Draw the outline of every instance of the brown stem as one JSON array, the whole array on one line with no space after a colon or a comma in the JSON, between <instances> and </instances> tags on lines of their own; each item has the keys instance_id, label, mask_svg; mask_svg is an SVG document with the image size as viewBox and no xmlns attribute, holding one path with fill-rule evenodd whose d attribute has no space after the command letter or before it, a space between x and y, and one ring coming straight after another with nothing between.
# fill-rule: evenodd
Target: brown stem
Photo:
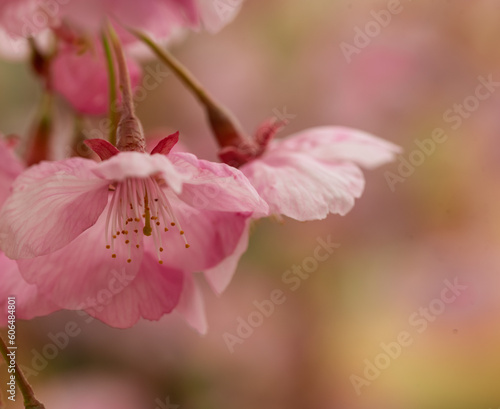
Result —
<instances>
[{"instance_id":1,"label":"brown stem","mask_svg":"<svg viewBox=\"0 0 500 409\"><path fill-rule=\"evenodd\" d=\"M122 115L135 115L135 110L133 102L133 96L128 67L126 62L126 58L120 41L111 23L108 23L108 32L114 52L118 69L120 89L122 94Z\"/></svg>"},{"instance_id":2,"label":"brown stem","mask_svg":"<svg viewBox=\"0 0 500 409\"><path fill-rule=\"evenodd\" d=\"M133 100L133 96L129 73L124 52L120 40L110 22L107 23L107 32L109 36L111 44L113 48L118 69L119 81L122 99L121 112L121 116L117 128L117 148L122 151L134 151L145 152L146 145L142 127L138 119L135 115L135 109Z\"/></svg>"},{"instance_id":3,"label":"brown stem","mask_svg":"<svg viewBox=\"0 0 500 409\"><path fill-rule=\"evenodd\" d=\"M15 365L15 375L17 384L23 396L24 400L24 405L26 409L45 409L44 405L37 400L34 395L33 389L29 384L26 378L16 362ZM8 354L9 354L9 350L2 337L0 337L0 351L6 362L8 366L10 361Z\"/></svg>"},{"instance_id":4,"label":"brown stem","mask_svg":"<svg viewBox=\"0 0 500 409\"><path fill-rule=\"evenodd\" d=\"M174 73L195 96L205 108L211 127L218 142L221 147L230 146L241 146L242 144L249 143L249 138L247 137L238 121L232 113L220 103L215 100L203 87L199 81L171 54L165 49L156 44L154 40L145 33L134 29L129 28L129 31L148 46L162 62L166 64Z\"/></svg>"}]
</instances>

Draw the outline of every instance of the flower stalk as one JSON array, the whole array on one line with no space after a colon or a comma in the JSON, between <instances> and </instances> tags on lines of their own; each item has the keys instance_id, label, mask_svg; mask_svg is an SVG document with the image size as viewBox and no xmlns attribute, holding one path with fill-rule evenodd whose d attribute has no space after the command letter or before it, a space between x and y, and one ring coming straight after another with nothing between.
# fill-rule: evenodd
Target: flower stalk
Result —
<instances>
[{"instance_id":1,"label":"flower stalk","mask_svg":"<svg viewBox=\"0 0 500 409\"><path fill-rule=\"evenodd\" d=\"M135 110L129 72L127 65L125 56L121 42L112 25L108 22L107 27L107 31L115 57L116 63L118 70L118 76L121 94L121 115L117 126L116 137L116 146L121 151L132 151L145 152L146 145L142 126L135 114Z\"/></svg>"},{"instance_id":2,"label":"flower stalk","mask_svg":"<svg viewBox=\"0 0 500 409\"><path fill-rule=\"evenodd\" d=\"M26 378L16 362L15 364L15 371L16 382L23 396L24 400L24 405L26 409L45 409L44 405L36 399L32 388L29 384ZM9 354L9 350L2 337L0 337L0 351L6 362L8 366L10 361L8 354Z\"/></svg>"},{"instance_id":3,"label":"flower stalk","mask_svg":"<svg viewBox=\"0 0 500 409\"><path fill-rule=\"evenodd\" d=\"M225 107L214 99L192 74L170 53L165 49L161 47L150 37L146 33L133 29L128 30L149 47L162 62L168 66L183 83L194 95L204 107L212 130L221 148L232 146L252 145L252 141L245 133L235 116Z\"/></svg>"},{"instance_id":4,"label":"flower stalk","mask_svg":"<svg viewBox=\"0 0 500 409\"><path fill-rule=\"evenodd\" d=\"M107 36L104 31L101 36L102 45L104 50L107 67L108 77L108 83L109 91L108 96L109 100L108 113L109 119L111 124L109 132L109 142L116 146L116 134L119 118L118 114L115 108L115 105L117 100L116 77L115 66L111 46Z\"/></svg>"}]
</instances>

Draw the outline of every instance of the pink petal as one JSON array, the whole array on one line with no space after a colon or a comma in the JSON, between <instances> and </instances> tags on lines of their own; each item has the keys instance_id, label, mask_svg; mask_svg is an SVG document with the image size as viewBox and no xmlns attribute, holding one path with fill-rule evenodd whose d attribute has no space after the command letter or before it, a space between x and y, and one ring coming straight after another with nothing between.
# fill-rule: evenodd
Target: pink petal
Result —
<instances>
[{"instance_id":1,"label":"pink petal","mask_svg":"<svg viewBox=\"0 0 500 409\"><path fill-rule=\"evenodd\" d=\"M108 180L121 181L127 178L145 178L157 175L161 176L165 181L174 191L179 192L182 190L182 185L186 177L181 174L167 157L163 155L150 155L145 153L135 152L121 152L121 153L101 163L95 168L94 173L99 176Z\"/></svg>"},{"instance_id":2,"label":"pink petal","mask_svg":"<svg viewBox=\"0 0 500 409\"><path fill-rule=\"evenodd\" d=\"M179 140L179 132L175 132L175 133L170 135L166 137L161 140L160 141L151 152L151 155L156 154L162 154L167 155L178 142Z\"/></svg>"},{"instance_id":3,"label":"pink petal","mask_svg":"<svg viewBox=\"0 0 500 409\"><path fill-rule=\"evenodd\" d=\"M143 252L142 241L139 242L140 248L136 249L135 242L130 246L124 243L125 237L121 240L115 240L114 250L106 249L105 227L107 212L107 207L96 223L65 247L53 253L27 260L18 260L20 272L27 282L36 284L41 294L50 295L52 301L62 308L81 310L94 305L109 295L113 295L119 287L120 291L134 280L142 261ZM113 251L117 257L112 259ZM130 264L126 261L131 258Z\"/></svg>"},{"instance_id":4,"label":"pink petal","mask_svg":"<svg viewBox=\"0 0 500 409\"><path fill-rule=\"evenodd\" d=\"M37 286L26 282L20 274L16 261L9 259L2 253L0 253L0 280L2 284L0 287L0 308L4 313L0 315L0 326L5 326L7 323L7 309L8 297L15 296L15 301L16 311L15 315L17 319L31 319L35 317L47 315L59 309L56 305L51 302L48 297L44 297L39 294Z\"/></svg>"},{"instance_id":5,"label":"pink petal","mask_svg":"<svg viewBox=\"0 0 500 409\"><path fill-rule=\"evenodd\" d=\"M238 212L254 212L258 214L267 214L269 208L241 171L225 164L201 160L189 153L172 153L168 157L180 171L189 176L184 184L180 198L190 205L199 209Z\"/></svg>"},{"instance_id":6,"label":"pink petal","mask_svg":"<svg viewBox=\"0 0 500 409\"><path fill-rule=\"evenodd\" d=\"M217 294L221 294L229 284L233 276L241 257L246 251L248 247L250 223L252 219L248 219L246 223L246 227L244 231L241 235L239 241L232 254L223 260L217 266L204 270L204 274L211 287Z\"/></svg>"},{"instance_id":7,"label":"pink petal","mask_svg":"<svg viewBox=\"0 0 500 409\"><path fill-rule=\"evenodd\" d=\"M281 152L269 152L261 159L257 159L242 167L242 171L246 175L262 197L269 205L271 214L282 214L300 221L323 219L330 213L345 215L353 207L355 199L360 197L364 188L364 178L359 168L355 165L344 162L333 163L322 161L309 157L308 152L304 154Z\"/></svg>"},{"instance_id":8,"label":"pink petal","mask_svg":"<svg viewBox=\"0 0 500 409\"><path fill-rule=\"evenodd\" d=\"M144 0L140 1L134 0L87 0L85 1L68 1L63 8L65 19L81 29L95 35L99 34L104 17L108 16L118 23L116 27L121 39L126 42L132 41L131 35L126 35L124 30L119 30L120 26L131 27L145 31L157 38L162 39L166 38L178 29L184 27L197 27L199 21L196 8L193 0Z\"/></svg>"},{"instance_id":9,"label":"pink petal","mask_svg":"<svg viewBox=\"0 0 500 409\"><path fill-rule=\"evenodd\" d=\"M10 193L12 183L17 176L24 170L24 166L20 160L15 156L13 151L6 140L0 138L0 208Z\"/></svg>"},{"instance_id":10,"label":"pink petal","mask_svg":"<svg viewBox=\"0 0 500 409\"><path fill-rule=\"evenodd\" d=\"M246 233L246 223L251 214L247 213L218 212L214 211L200 210L189 206L167 191L166 193L178 221L178 226L170 228L168 232L161 233L165 250L162 254L162 259L167 265L191 272L205 270L216 266L235 252L242 235ZM184 236L190 246L189 249L185 247ZM181 237L178 228L182 228L185 234Z\"/></svg>"},{"instance_id":11,"label":"pink petal","mask_svg":"<svg viewBox=\"0 0 500 409\"><path fill-rule=\"evenodd\" d=\"M139 3L135 0L112 0L113 5L113 14L117 16L117 19L122 25L129 26L145 30L158 39L166 39L178 29L183 27L198 28L199 22L198 11L194 0L144 0Z\"/></svg>"},{"instance_id":12,"label":"pink petal","mask_svg":"<svg viewBox=\"0 0 500 409\"><path fill-rule=\"evenodd\" d=\"M39 16L36 20L34 14L38 12L40 5L40 1L28 0L2 0L0 3L0 25L5 28L10 36L16 36L24 38L35 35L49 27L51 22L47 17L47 12L42 16L41 20Z\"/></svg>"},{"instance_id":13,"label":"pink petal","mask_svg":"<svg viewBox=\"0 0 500 409\"><path fill-rule=\"evenodd\" d=\"M182 292L184 275L181 271L160 265L156 257L146 252L137 275L131 282L114 295L112 299L105 303L99 303L86 309L87 313L111 326L121 328L127 328L132 326L141 318L158 321L162 316L171 312L177 305Z\"/></svg>"},{"instance_id":14,"label":"pink petal","mask_svg":"<svg viewBox=\"0 0 500 409\"><path fill-rule=\"evenodd\" d=\"M116 147L109 142L105 140L101 139L88 139L83 142L99 156L101 160L106 160L116 155L120 152Z\"/></svg>"},{"instance_id":15,"label":"pink petal","mask_svg":"<svg viewBox=\"0 0 500 409\"><path fill-rule=\"evenodd\" d=\"M178 304L175 310L183 316L187 323L195 329L201 334L206 334L208 327L206 318L205 309L202 293L199 287L192 276L192 274L186 274L184 281L184 287Z\"/></svg>"},{"instance_id":16,"label":"pink petal","mask_svg":"<svg viewBox=\"0 0 500 409\"><path fill-rule=\"evenodd\" d=\"M105 114L108 110L109 101L108 90L108 78L104 54L100 46L96 46L96 49L87 51L82 54L77 52L73 47L66 47L61 49L53 61L51 66L52 74L52 81L54 89L66 98L76 110L84 114L97 115ZM127 59L127 63L133 88L139 84L141 76L141 68L131 59Z\"/></svg>"},{"instance_id":17,"label":"pink petal","mask_svg":"<svg viewBox=\"0 0 500 409\"><path fill-rule=\"evenodd\" d=\"M0 242L3 250L8 257L16 259L33 257L46 254L59 249L68 244L96 222L107 203L108 189L108 182L96 177L91 171L96 165L94 161L78 158L73 158L58 162L44 162L27 170L17 178L13 185L13 192L5 203L0 214Z\"/></svg>"},{"instance_id":18,"label":"pink petal","mask_svg":"<svg viewBox=\"0 0 500 409\"><path fill-rule=\"evenodd\" d=\"M277 141L272 145L274 150L294 152L300 152L324 161L352 161L361 166L371 169L393 161L396 155L401 152L401 148L387 141L359 130L341 127L317 127L299 133Z\"/></svg>"}]
</instances>

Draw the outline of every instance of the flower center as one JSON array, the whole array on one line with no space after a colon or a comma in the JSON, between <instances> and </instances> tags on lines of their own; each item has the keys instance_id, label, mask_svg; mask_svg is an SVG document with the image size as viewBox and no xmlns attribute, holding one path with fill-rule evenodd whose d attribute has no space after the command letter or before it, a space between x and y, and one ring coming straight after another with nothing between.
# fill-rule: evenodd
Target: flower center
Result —
<instances>
[{"instance_id":1,"label":"flower center","mask_svg":"<svg viewBox=\"0 0 500 409\"><path fill-rule=\"evenodd\" d=\"M113 258L116 258L115 247L117 240L122 240L128 248L127 262L131 263L131 246L140 247L140 236L151 236L154 242L159 263L163 264L161 254L164 250L162 242L162 232L169 232L169 227L176 227L184 240L186 248L190 248L184 233L165 194L154 178L150 177L145 179L130 178L118 183L109 206L106 221L106 248L111 250Z\"/></svg>"}]
</instances>

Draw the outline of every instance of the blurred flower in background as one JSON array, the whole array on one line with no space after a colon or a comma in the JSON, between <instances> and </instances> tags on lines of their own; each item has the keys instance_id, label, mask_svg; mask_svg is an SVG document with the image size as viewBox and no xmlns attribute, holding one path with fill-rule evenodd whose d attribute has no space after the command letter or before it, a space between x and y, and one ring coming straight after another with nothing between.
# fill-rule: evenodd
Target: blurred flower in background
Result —
<instances>
[{"instance_id":1,"label":"blurred flower in background","mask_svg":"<svg viewBox=\"0 0 500 409\"><path fill-rule=\"evenodd\" d=\"M342 125L362 129L404 147L397 161L368 174L365 194L347 217L330 216L323 222L302 223L287 219L282 223L265 220L255 223L249 249L226 293L216 298L203 282L210 331L203 337L185 326L177 314L125 330L112 329L89 317L75 312L62 312L18 324L19 360L47 408L67 407L65 397L88 393L89 407L165 407L166 398L180 408L310 408L318 409L419 408L500 408L499 375L500 311L500 225L499 208L500 54L495 42L500 34L498 2L490 0L442 2L315 0L308 2L296 0L246 1L235 21L214 36L204 32L188 34L183 42L172 45L172 51L220 101L232 109L247 130L255 130L264 117L285 115L288 120L283 136L314 126ZM214 159L217 151L200 107L172 74L167 76L135 103L148 135L180 130L181 142L202 158ZM34 112L41 91L24 64L9 61L0 62L0 125L3 133L26 134L28 127L26 112ZM492 78L487 99L475 97L480 78ZM451 302L445 289L446 281L464 286ZM99 129L100 117L84 121L83 129ZM358 49L348 61L341 46L344 42ZM322 241L336 243L331 252L316 250ZM156 62L142 62L143 74L155 69ZM437 143L432 137L438 128L447 136ZM400 178L390 189L387 171ZM0 365L0 380L6 379L5 366ZM66 102L59 100L59 110L68 110ZM354 387L353 376L365 379ZM75 151L67 142L65 152Z\"/></svg>"}]
</instances>

